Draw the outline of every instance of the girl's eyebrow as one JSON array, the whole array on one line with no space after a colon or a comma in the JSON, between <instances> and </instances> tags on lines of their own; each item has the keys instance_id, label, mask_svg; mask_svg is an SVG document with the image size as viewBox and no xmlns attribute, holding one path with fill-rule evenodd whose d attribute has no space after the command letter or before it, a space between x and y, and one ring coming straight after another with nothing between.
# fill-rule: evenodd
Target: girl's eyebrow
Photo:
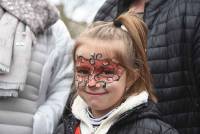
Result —
<instances>
[{"instance_id":1,"label":"girl's eyebrow","mask_svg":"<svg viewBox=\"0 0 200 134\"><path fill-rule=\"evenodd\" d=\"M102 65L101 67L104 69L114 69L116 67L112 65L107 65L107 66Z\"/></svg>"},{"instance_id":2,"label":"girl's eyebrow","mask_svg":"<svg viewBox=\"0 0 200 134\"><path fill-rule=\"evenodd\" d=\"M82 64L83 65L78 64L80 65L76 64L75 65L76 67L81 68L90 68L91 66L92 65L88 65Z\"/></svg>"}]
</instances>

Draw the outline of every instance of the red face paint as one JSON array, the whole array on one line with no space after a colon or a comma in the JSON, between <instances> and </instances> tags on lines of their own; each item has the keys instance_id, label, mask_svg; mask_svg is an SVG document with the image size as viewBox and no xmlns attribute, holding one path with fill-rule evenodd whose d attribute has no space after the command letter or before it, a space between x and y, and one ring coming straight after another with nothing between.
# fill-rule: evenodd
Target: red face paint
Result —
<instances>
[{"instance_id":1,"label":"red face paint","mask_svg":"<svg viewBox=\"0 0 200 134\"><path fill-rule=\"evenodd\" d=\"M76 67L76 80L78 83L78 88L83 88L87 86L92 87L94 86L97 87L103 86L103 88L106 88L106 85L115 81L118 81L123 73L124 72L124 68L118 64L114 62L110 59L100 59L102 58L102 54L98 53L99 54L93 54L90 59L87 59L81 56L77 56L75 63Z\"/></svg>"}]
</instances>

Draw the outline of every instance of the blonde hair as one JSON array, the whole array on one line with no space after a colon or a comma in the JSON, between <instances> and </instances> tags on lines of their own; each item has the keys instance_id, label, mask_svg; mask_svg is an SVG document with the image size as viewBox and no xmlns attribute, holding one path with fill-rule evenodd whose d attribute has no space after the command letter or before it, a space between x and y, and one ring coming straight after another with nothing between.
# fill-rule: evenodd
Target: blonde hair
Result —
<instances>
[{"instance_id":1,"label":"blonde hair","mask_svg":"<svg viewBox=\"0 0 200 134\"><path fill-rule=\"evenodd\" d=\"M76 45L74 51L74 60L75 58L75 53L77 49L80 45L84 44L84 40L89 39L95 39L99 40L108 41L119 40L123 42L123 44L118 43L120 44L117 46L104 46L104 47L103 51L107 51L109 53L111 52L115 54L121 65L127 69L127 78L128 78L130 82L133 78L135 74L135 70L137 70L139 74L139 78L133 83L129 89L126 94L126 98L127 97L134 93L138 93L145 90L149 93L149 99L150 99L155 102L157 101L156 96L155 98L155 93L152 87L151 76L148 65L147 60L146 54L147 34L147 28L144 22L138 17L127 12L119 16L115 21L115 22L105 22L99 21L92 24L78 37L76 41ZM120 26L122 25L116 26L116 22L120 22L125 28L125 29ZM97 46L97 48L102 49L102 47Z\"/></svg>"}]
</instances>

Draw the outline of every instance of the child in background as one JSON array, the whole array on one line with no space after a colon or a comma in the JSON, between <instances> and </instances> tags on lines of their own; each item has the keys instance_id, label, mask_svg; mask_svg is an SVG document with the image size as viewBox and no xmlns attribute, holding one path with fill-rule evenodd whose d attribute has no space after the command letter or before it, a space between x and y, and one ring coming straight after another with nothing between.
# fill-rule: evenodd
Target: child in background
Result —
<instances>
[{"instance_id":1,"label":"child in background","mask_svg":"<svg viewBox=\"0 0 200 134\"><path fill-rule=\"evenodd\" d=\"M75 75L75 88L77 94L74 99L71 107L72 113L65 118L63 127L59 133L70 134L179 134L176 130L161 120L155 105L156 99L151 83L151 77L148 66L146 56L146 43L147 29L145 24L135 15L129 12L128 12L118 17L114 22L95 22L82 33L76 41L76 45L74 51Z\"/></svg>"}]
</instances>

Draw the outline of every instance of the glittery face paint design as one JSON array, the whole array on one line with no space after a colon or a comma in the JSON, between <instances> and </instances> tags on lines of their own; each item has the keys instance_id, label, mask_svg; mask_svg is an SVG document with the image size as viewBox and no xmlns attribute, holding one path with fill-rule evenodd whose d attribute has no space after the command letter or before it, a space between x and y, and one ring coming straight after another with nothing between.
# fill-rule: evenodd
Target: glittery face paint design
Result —
<instances>
[{"instance_id":1,"label":"glittery face paint design","mask_svg":"<svg viewBox=\"0 0 200 134\"><path fill-rule=\"evenodd\" d=\"M102 54L99 53L95 54L96 53L92 54L90 59L87 59L82 56L77 56L75 61L76 69L75 79L78 85L77 84L77 88L85 88L86 86L91 87L101 87L106 88L107 84L116 81L118 81L122 75L124 71L124 68L118 64L112 61L110 60L112 59L102 59Z\"/></svg>"}]
</instances>

